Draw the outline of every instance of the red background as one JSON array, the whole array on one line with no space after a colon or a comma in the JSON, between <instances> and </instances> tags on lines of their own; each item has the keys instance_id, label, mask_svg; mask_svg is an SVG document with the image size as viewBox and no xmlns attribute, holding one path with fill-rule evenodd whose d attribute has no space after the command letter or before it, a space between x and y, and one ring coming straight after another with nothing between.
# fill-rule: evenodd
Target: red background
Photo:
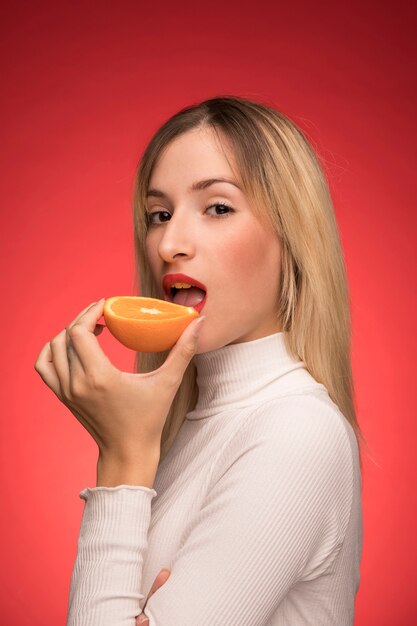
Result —
<instances>
[{"instance_id":1,"label":"red background","mask_svg":"<svg viewBox=\"0 0 417 626\"><path fill-rule=\"evenodd\" d=\"M89 304L103 296L131 294L133 275L131 202L134 171L141 152L159 125L182 106L224 93L259 99L284 111L306 132L324 161L333 196L345 254L351 293L353 324L352 354L359 419L375 460L363 457L364 547L355 626L410 625L416 615L415 568L416 499L414 453L417 430L411 392L415 377L414 361L416 301L414 275L416 240L415 185L411 184L416 166L415 20L411 3L363 2L341 6L335 3L199 2L191 1L172 4L129 2L21 2L1 4L1 58L3 66L1 236L1 374L2 396L1 469L3 512L0 518L3 556L0 571L1 623L9 626L65 624L69 585L83 505L77 494L86 486L95 486L96 445L84 429L33 370L40 348ZM99 341L118 368L133 371L133 353L117 344L105 331Z\"/></svg>"}]
</instances>

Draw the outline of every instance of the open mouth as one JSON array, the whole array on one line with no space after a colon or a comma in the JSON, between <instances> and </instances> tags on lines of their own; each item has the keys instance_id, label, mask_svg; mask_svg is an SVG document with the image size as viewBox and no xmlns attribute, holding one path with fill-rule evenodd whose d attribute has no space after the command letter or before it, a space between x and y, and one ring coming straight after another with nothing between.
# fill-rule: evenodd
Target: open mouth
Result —
<instances>
[{"instance_id":1,"label":"open mouth","mask_svg":"<svg viewBox=\"0 0 417 626\"><path fill-rule=\"evenodd\" d=\"M190 306L196 308L198 311L198 305L202 305L206 298L206 292L198 287L193 286L178 288L171 286L170 290L167 297L169 301L178 304L185 306Z\"/></svg>"},{"instance_id":2,"label":"open mouth","mask_svg":"<svg viewBox=\"0 0 417 626\"><path fill-rule=\"evenodd\" d=\"M192 307L199 313L206 303L207 295L207 290L206 286L195 278L179 272L166 275L162 278L162 285L164 292L166 301L188 307Z\"/></svg>"}]
</instances>

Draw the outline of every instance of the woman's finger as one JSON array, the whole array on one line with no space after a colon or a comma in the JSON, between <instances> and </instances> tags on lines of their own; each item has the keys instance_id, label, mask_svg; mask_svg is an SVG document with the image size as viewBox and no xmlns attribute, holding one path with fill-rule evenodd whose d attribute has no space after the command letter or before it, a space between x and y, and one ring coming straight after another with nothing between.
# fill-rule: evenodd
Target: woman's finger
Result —
<instances>
[{"instance_id":1,"label":"woman's finger","mask_svg":"<svg viewBox=\"0 0 417 626\"><path fill-rule=\"evenodd\" d=\"M79 375L84 375L84 371L76 353L73 348L69 339L67 329L64 329L55 337L50 341L53 364L60 384L61 394L64 398L71 399L71 383L74 376Z\"/></svg>"},{"instance_id":2,"label":"woman's finger","mask_svg":"<svg viewBox=\"0 0 417 626\"><path fill-rule=\"evenodd\" d=\"M34 367L44 382L48 385L58 398L62 401L62 398L60 382L54 366L50 341L47 342L40 351L39 355Z\"/></svg>"},{"instance_id":3,"label":"woman's finger","mask_svg":"<svg viewBox=\"0 0 417 626\"><path fill-rule=\"evenodd\" d=\"M91 303L80 312L78 314L67 327L67 328L71 328L74 324L78 322L81 317L90 309L97 303Z\"/></svg>"},{"instance_id":4,"label":"woman's finger","mask_svg":"<svg viewBox=\"0 0 417 626\"><path fill-rule=\"evenodd\" d=\"M53 362L60 384L62 396L69 397L69 382L70 378L69 369L69 365L67 353L66 336L66 329L63 329L60 333L53 338L50 343Z\"/></svg>"},{"instance_id":5,"label":"woman's finger","mask_svg":"<svg viewBox=\"0 0 417 626\"><path fill-rule=\"evenodd\" d=\"M157 371L167 387L177 390L182 380L186 370L192 358L196 352L198 344L198 335L205 320L205 316L201 316L189 324L181 335L178 340L169 353L165 361Z\"/></svg>"},{"instance_id":6,"label":"woman's finger","mask_svg":"<svg viewBox=\"0 0 417 626\"><path fill-rule=\"evenodd\" d=\"M110 364L110 361L101 348L99 343L96 338L96 334L97 320L103 315L103 310L104 298L98 302L93 304L68 330L69 336L74 349L85 371L97 371L98 364Z\"/></svg>"},{"instance_id":7,"label":"woman's finger","mask_svg":"<svg viewBox=\"0 0 417 626\"><path fill-rule=\"evenodd\" d=\"M55 355L55 362L54 364L54 351L56 354L56 346L52 346L53 339L44 345L39 354L34 367L44 382L48 385L62 402L63 398L60 380L64 379L66 374L65 371L66 370L65 363L59 355ZM93 305L91 303L77 316L73 322L74 323ZM55 365L58 360L58 365L59 375L57 372ZM61 331L62 335L66 331Z\"/></svg>"},{"instance_id":8,"label":"woman's finger","mask_svg":"<svg viewBox=\"0 0 417 626\"><path fill-rule=\"evenodd\" d=\"M71 353L73 349L69 336L69 332L68 331L82 318L85 313L95 305L95 303L91 303L80 312L71 322L66 328L67 332L67 350L69 357L71 357ZM94 334L99 334L99 332L94 331Z\"/></svg>"},{"instance_id":9,"label":"woman's finger","mask_svg":"<svg viewBox=\"0 0 417 626\"><path fill-rule=\"evenodd\" d=\"M81 311L67 327L66 330L66 343L67 355L69 366L69 373L70 377L79 374L85 374L84 369L71 340L69 332L73 326L79 322L85 313L93 307L97 303L91 303ZM103 331L105 324L96 324L95 328L93 332L96 337Z\"/></svg>"},{"instance_id":10,"label":"woman's finger","mask_svg":"<svg viewBox=\"0 0 417 626\"><path fill-rule=\"evenodd\" d=\"M149 619L144 612L147 603L149 599L168 579L172 572L168 569L162 569L159 573L155 579L147 596L143 609L142 613L136 618L136 626L143 624L149 623Z\"/></svg>"},{"instance_id":11,"label":"woman's finger","mask_svg":"<svg viewBox=\"0 0 417 626\"><path fill-rule=\"evenodd\" d=\"M78 356L77 352L69 335L68 329L66 329L66 352L69 369L69 391L71 395L76 394L80 387L83 388L83 384L85 380L85 370Z\"/></svg>"},{"instance_id":12,"label":"woman's finger","mask_svg":"<svg viewBox=\"0 0 417 626\"><path fill-rule=\"evenodd\" d=\"M171 573L170 570L166 569L162 569L155 579L148 594L146 602L165 582L166 582L169 577Z\"/></svg>"},{"instance_id":13,"label":"woman's finger","mask_svg":"<svg viewBox=\"0 0 417 626\"><path fill-rule=\"evenodd\" d=\"M93 438L97 437L97 433L89 425L84 419L82 415L69 403L66 400L62 393L60 380L59 380L53 360L51 346L49 341L41 350L35 365L35 370L38 372L42 379L55 394L62 403L69 407L72 412L91 435Z\"/></svg>"}]
</instances>

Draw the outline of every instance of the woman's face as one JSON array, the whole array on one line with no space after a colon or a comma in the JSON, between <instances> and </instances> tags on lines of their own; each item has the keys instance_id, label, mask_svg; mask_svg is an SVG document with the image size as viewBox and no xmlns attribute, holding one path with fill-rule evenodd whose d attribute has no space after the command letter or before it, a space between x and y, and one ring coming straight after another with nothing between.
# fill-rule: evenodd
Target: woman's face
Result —
<instances>
[{"instance_id":1,"label":"woman's face","mask_svg":"<svg viewBox=\"0 0 417 626\"><path fill-rule=\"evenodd\" d=\"M212 129L199 129L189 131L172 141L158 159L152 174L149 189L164 193L147 196L147 206L150 222L146 242L146 251L153 276L160 289L160 298L165 299L161 280L167 274L183 273L207 286L206 303L200 314L206 317L199 337L198 354L232 344L254 340L282 330L277 319L277 296L279 289L281 250L278 238L272 230L262 225L253 213L246 197L241 189L227 182L217 182L198 190L191 191L192 184L208 179L225 178L239 185ZM236 171L233 155L228 149L227 156Z\"/></svg>"}]
</instances>

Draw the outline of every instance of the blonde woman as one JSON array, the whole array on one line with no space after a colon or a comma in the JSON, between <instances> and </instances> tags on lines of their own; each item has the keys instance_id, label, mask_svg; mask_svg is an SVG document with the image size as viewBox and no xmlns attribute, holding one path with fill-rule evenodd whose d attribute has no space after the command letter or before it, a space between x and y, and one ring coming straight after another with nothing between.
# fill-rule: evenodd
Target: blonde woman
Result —
<instances>
[{"instance_id":1,"label":"blonde woman","mask_svg":"<svg viewBox=\"0 0 417 626\"><path fill-rule=\"evenodd\" d=\"M355 413L350 353L350 319L348 289L342 251L330 193L318 159L302 132L286 115L264 104L233 96L222 96L185 108L165 122L148 144L137 171L134 206L134 232L140 294L194 306L205 319L193 321L170 352L137 354L136 373L119 372L110 362L97 343L104 300L87 307L67 328L44 346L34 367L93 437L98 445L97 485L79 493L85 504L71 584L67 626L132 626L147 618L151 626L352 626L355 596L358 589L362 540L360 430Z\"/></svg>"}]
</instances>

